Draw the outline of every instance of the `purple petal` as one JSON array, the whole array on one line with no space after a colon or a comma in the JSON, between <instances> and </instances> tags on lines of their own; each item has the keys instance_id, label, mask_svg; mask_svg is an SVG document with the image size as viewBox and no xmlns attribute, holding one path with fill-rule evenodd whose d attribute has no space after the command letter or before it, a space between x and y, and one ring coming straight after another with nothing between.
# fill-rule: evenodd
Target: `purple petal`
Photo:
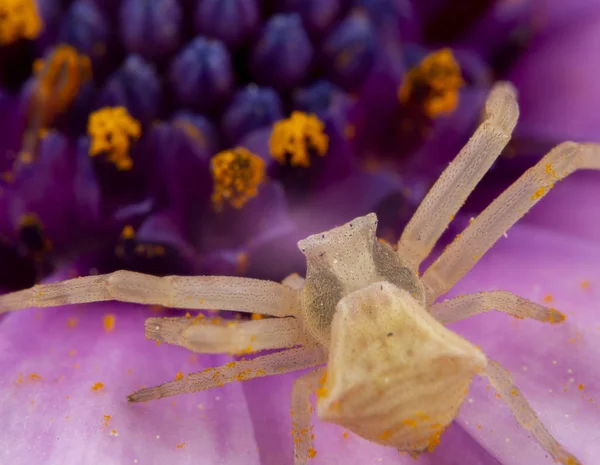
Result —
<instances>
[{"instance_id":1,"label":"purple petal","mask_svg":"<svg viewBox=\"0 0 600 465\"><path fill-rule=\"evenodd\" d=\"M30 164L21 165L15 176L15 182L8 193L9 199L9 210L8 215L11 219L13 227L17 230L23 215L32 214L39 218L48 237L56 247L70 247L77 233L90 226L98 220L99 208L99 193L97 184L87 155L76 152L72 142L56 132L52 132L40 142L39 158Z\"/></svg>"},{"instance_id":2,"label":"purple petal","mask_svg":"<svg viewBox=\"0 0 600 465\"><path fill-rule=\"evenodd\" d=\"M291 206L291 215L295 227L285 234L266 242L254 245L249 254L249 274L272 279L276 279L294 272L305 273L305 259L298 249L297 242L309 235L330 229L359 216L375 211L381 215L381 231L397 230L399 223L403 225L411 209L405 199L404 192L405 185L399 177L390 173L358 173L325 189L302 205Z\"/></svg>"},{"instance_id":3,"label":"purple petal","mask_svg":"<svg viewBox=\"0 0 600 465\"><path fill-rule=\"evenodd\" d=\"M126 396L142 385L155 385L174 379L178 371L193 372L228 362L229 356L192 357L185 349L163 345L159 347L144 338L144 319L152 315L145 307L110 303L67 307L38 311L26 311L9 315L0 322L0 373L0 412L3 428L0 462L21 465L37 463L62 463L66 465L88 463L124 464L165 463L175 460L182 465L197 464L200 456L203 464L241 463L255 465L260 463L248 409L241 385L236 383L212 391L140 405L127 405ZM103 326L103 316L110 313L117 315L114 330L108 333ZM99 381L105 386L95 391L91 388Z\"/></svg>"},{"instance_id":4,"label":"purple petal","mask_svg":"<svg viewBox=\"0 0 600 465\"><path fill-rule=\"evenodd\" d=\"M598 206L598 199L600 199L600 174L591 172L587 173L577 173L556 185L552 192L547 195L524 219L525 222L534 224L552 231L574 236L573 239L578 238L600 243L600 212Z\"/></svg>"},{"instance_id":5,"label":"purple petal","mask_svg":"<svg viewBox=\"0 0 600 465\"><path fill-rule=\"evenodd\" d=\"M2 136L0 139L0 154L3 154L0 158L0 172L4 173L10 170L20 148L21 138L25 124L23 110L19 98L0 91L0 126L2 129Z\"/></svg>"},{"instance_id":6,"label":"purple petal","mask_svg":"<svg viewBox=\"0 0 600 465\"><path fill-rule=\"evenodd\" d=\"M598 333L600 247L596 244L539 228L521 225L513 228L453 291L452 295L484 290L503 289L559 309L568 316L561 325L549 325L533 321L519 320L497 313L481 315L457 324L454 329L482 348L488 355L504 364L551 433L584 463L593 463L600 452L600 446L595 437L600 418L597 402L600 397L597 363L600 352ZM474 383L467 400L461 410L458 421L465 429L505 465L540 464L552 463L538 444L516 422L501 400L497 399L493 390L487 388L488 381L481 379Z\"/></svg>"},{"instance_id":7,"label":"purple petal","mask_svg":"<svg viewBox=\"0 0 600 465\"><path fill-rule=\"evenodd\" d=\"M533 43L528 53L519 60L509 78L518 86L521 115L518 132L522 137L554 142L571 139L595 141L599 139L600 116L594 103L599 98L598 91L597 76L599 70L595 44L600 43L600 8L592 8L584 2L577 2L581 4L580 15L575 21L555 26L550 22L546 24L547 32L542 31L540 38ZM550 19L557 19L558 15L552 15Z\"/></svg>"}]
</instances>

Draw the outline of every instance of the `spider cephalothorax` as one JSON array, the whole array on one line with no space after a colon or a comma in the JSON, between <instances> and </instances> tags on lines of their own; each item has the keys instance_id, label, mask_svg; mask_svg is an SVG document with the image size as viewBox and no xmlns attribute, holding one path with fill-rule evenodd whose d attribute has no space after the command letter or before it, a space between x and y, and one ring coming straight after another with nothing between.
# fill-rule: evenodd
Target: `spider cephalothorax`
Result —
<instances>
[{"instance_id":1,"label":"spider cephalothorax","mask_svg":"<svg viewBox=\"0 0 600 465\"><path fill-rule=\"evenodd\" d=\"M376 240L377 219L373 213L298 243L307 260L306 281L295 274L280 283L237 277L157 277L124 271L47 284L0 297L0 313L31 307L44 307L115 299L123 301L180 308L238 310L272 317L224 325L193 318L149 318L146 323L146 337L185 347L199 353L249 353L271 348L284 350L206 370L130 394L130 403L204 390L238 380L274 375L311 367L317 367L296 380L292 394L292 407L295 465L305 464L314 454L311 435L309 395L317 390L317 413L322 420L337 423L370 440L416 454L436 445L442 432L455 417L475 375L486 376L510 408L518 422L533 435L553 458L564 465L580 463L551 436L503 367L444 325L493 309L521 318L532 318L542 322L559 323L565 319L561 313L505 291L480 292L434 303L463 277L496 241L561 179L578 169L600 169L600 146L567 142L556 147L486 208L420 276L420 266L467 197L507 144L519 116L513 87L504 83L495 86L486 104L484 119L471 139L430 190L402 234L396 250Z\"/></svg>"}]
</instances>

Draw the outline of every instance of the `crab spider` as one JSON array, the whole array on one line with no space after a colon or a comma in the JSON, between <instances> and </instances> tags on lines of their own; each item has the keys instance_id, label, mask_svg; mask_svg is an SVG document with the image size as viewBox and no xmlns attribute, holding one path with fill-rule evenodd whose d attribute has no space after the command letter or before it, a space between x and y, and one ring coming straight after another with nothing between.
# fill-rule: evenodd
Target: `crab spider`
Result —
<instances>
[{"instance_id":1,"label":"crab spider","mask_svg":"<svg viewBox=\"0 0 600 465\"><path fill-rule=\"evenodd\" d=\"M418 269L467 197L505 147L516 124L519 113L514 90L507 82L495 85L486 103L484 119L471 139L430 190L402 234L396 250L376 239L377 218L373 213L298 242L307 262L306 280L294 275L279 283L239 277L157 277L124 271L41 285L0 297L0 312L106 300L114 300L189 309L215 308L261 314L269 317L230 325L215 325L188 318L148 318L145 330L148 338L185 347L199 353L235 352L280 349L284 350L206 370L154 387L142 389L128 396L131 403L204 390L231 382L316 367L295 382L292 394L292 406L295 465L305 464L313 454L310 423L310 393L317 391L317 414L322 420L336 423L371 441L417 455L434 443L456 416L475 375L486 376L522 426L531 433L554 459L564 465L576 465L580 462L553 438L500 364L488 358L482 351L444 325L493 309L515 316L531 318L556 324L564 319L561 313L505 291L479 292L436 303L436 299L452 288L518 219L542 198L556 182L578 169L600 169L600 146L567 142L557 146L486 208L420 276Z\"/></svg>"}]
</instances>

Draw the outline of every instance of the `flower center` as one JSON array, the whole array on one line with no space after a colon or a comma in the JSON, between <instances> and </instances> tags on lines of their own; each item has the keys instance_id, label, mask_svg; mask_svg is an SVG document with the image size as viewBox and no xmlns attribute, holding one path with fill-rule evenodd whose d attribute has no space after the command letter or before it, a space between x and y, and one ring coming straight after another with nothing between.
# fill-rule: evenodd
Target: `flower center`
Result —
<instances>
[{"instance_id":1,"label":"flower center","mask_svg":"<svg viewBox=\"0 0 600 465\"><path fill-rule=\"evenodd\" d=\"M324 156L328 148L328 137L324 131L324 124L314 115L296 111L288 118L275 123L269 143L272 157L282 164L285 164L288 159L291 166L309 167L311 155L315 153L320 156Z\"/></svg>"},{"instance_id":2,"label":"flower center","mask_svg":"<svg viewBox=\"0 0 600 465\"><path fill-rule=\"evenodd\" d=\"M22 38L29 39L35 39L40 33L43 27L42 21L38 13L35 0L3 0L0 3L0 44L4 45L12 43Z\"/></svg>"},{"instance_id":3,"label":"flower center","mask_svg":"<svg viewBox=\"0 0 600 465\"><path fill-rule=\"evenodd\" d=\"M446 48L432 53L424 57L420 63L408 72L398 94L400 101L404 104L417 100L422 106L424 113L431 118L454 111L458 103L458 93L463 84L460 68L451 50Z\"/></svg>"},{"instance_id":4,"label":"flower center","mask_svg":"<svg viewBox=\"0 0 600 465\"><path fill-rule=\"evenodd\" d=\"M107 154L108 161L115 164L118 170L130 170L134 162L129 155L129 151L131 142L137 140L141 135L141 127L140 123L130 116L125 107L106 107L90 114L88 122L88 133L91 138L91 142L89 152L89 156L96 156L103 153Z\"/></svg>"},{"instance_id":5,"label":"flower center","mask_svg":"<svg viewBox=\"0 0 600 465\"><path fill-rule=\"evenodd\" d=\"M211 199L215 210L220 211L225 202L238 209L243 207L247 201L256 196L258 187L264 177L264 161L258 156L241 147L221 152L211 158L211 170L214 183L213 193Z\"/></svg>"}]
</instances>

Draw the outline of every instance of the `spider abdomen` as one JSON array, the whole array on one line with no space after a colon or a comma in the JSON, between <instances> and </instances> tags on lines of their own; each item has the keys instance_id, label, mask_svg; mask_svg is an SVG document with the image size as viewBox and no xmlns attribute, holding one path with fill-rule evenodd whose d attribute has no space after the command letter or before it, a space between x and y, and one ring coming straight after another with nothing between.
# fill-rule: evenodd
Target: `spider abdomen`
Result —
<instances>
[{"instance_id":1,"label":"spider abdomen","mask_svg":"<svg viewBox=\"0 0 600 465\"><path fill-rule=\"evenodd\" d=\"M319 392L317 407L321 419L339 424L372 441L408 451L420 451L431 446L454 418L467 393L473 377L485 369L488 360L480 350L436 321L408 292L387 282L379 282L357 291L342 299L337 306L333 322L327 375Z\"/></svg>"}]
</instances>

